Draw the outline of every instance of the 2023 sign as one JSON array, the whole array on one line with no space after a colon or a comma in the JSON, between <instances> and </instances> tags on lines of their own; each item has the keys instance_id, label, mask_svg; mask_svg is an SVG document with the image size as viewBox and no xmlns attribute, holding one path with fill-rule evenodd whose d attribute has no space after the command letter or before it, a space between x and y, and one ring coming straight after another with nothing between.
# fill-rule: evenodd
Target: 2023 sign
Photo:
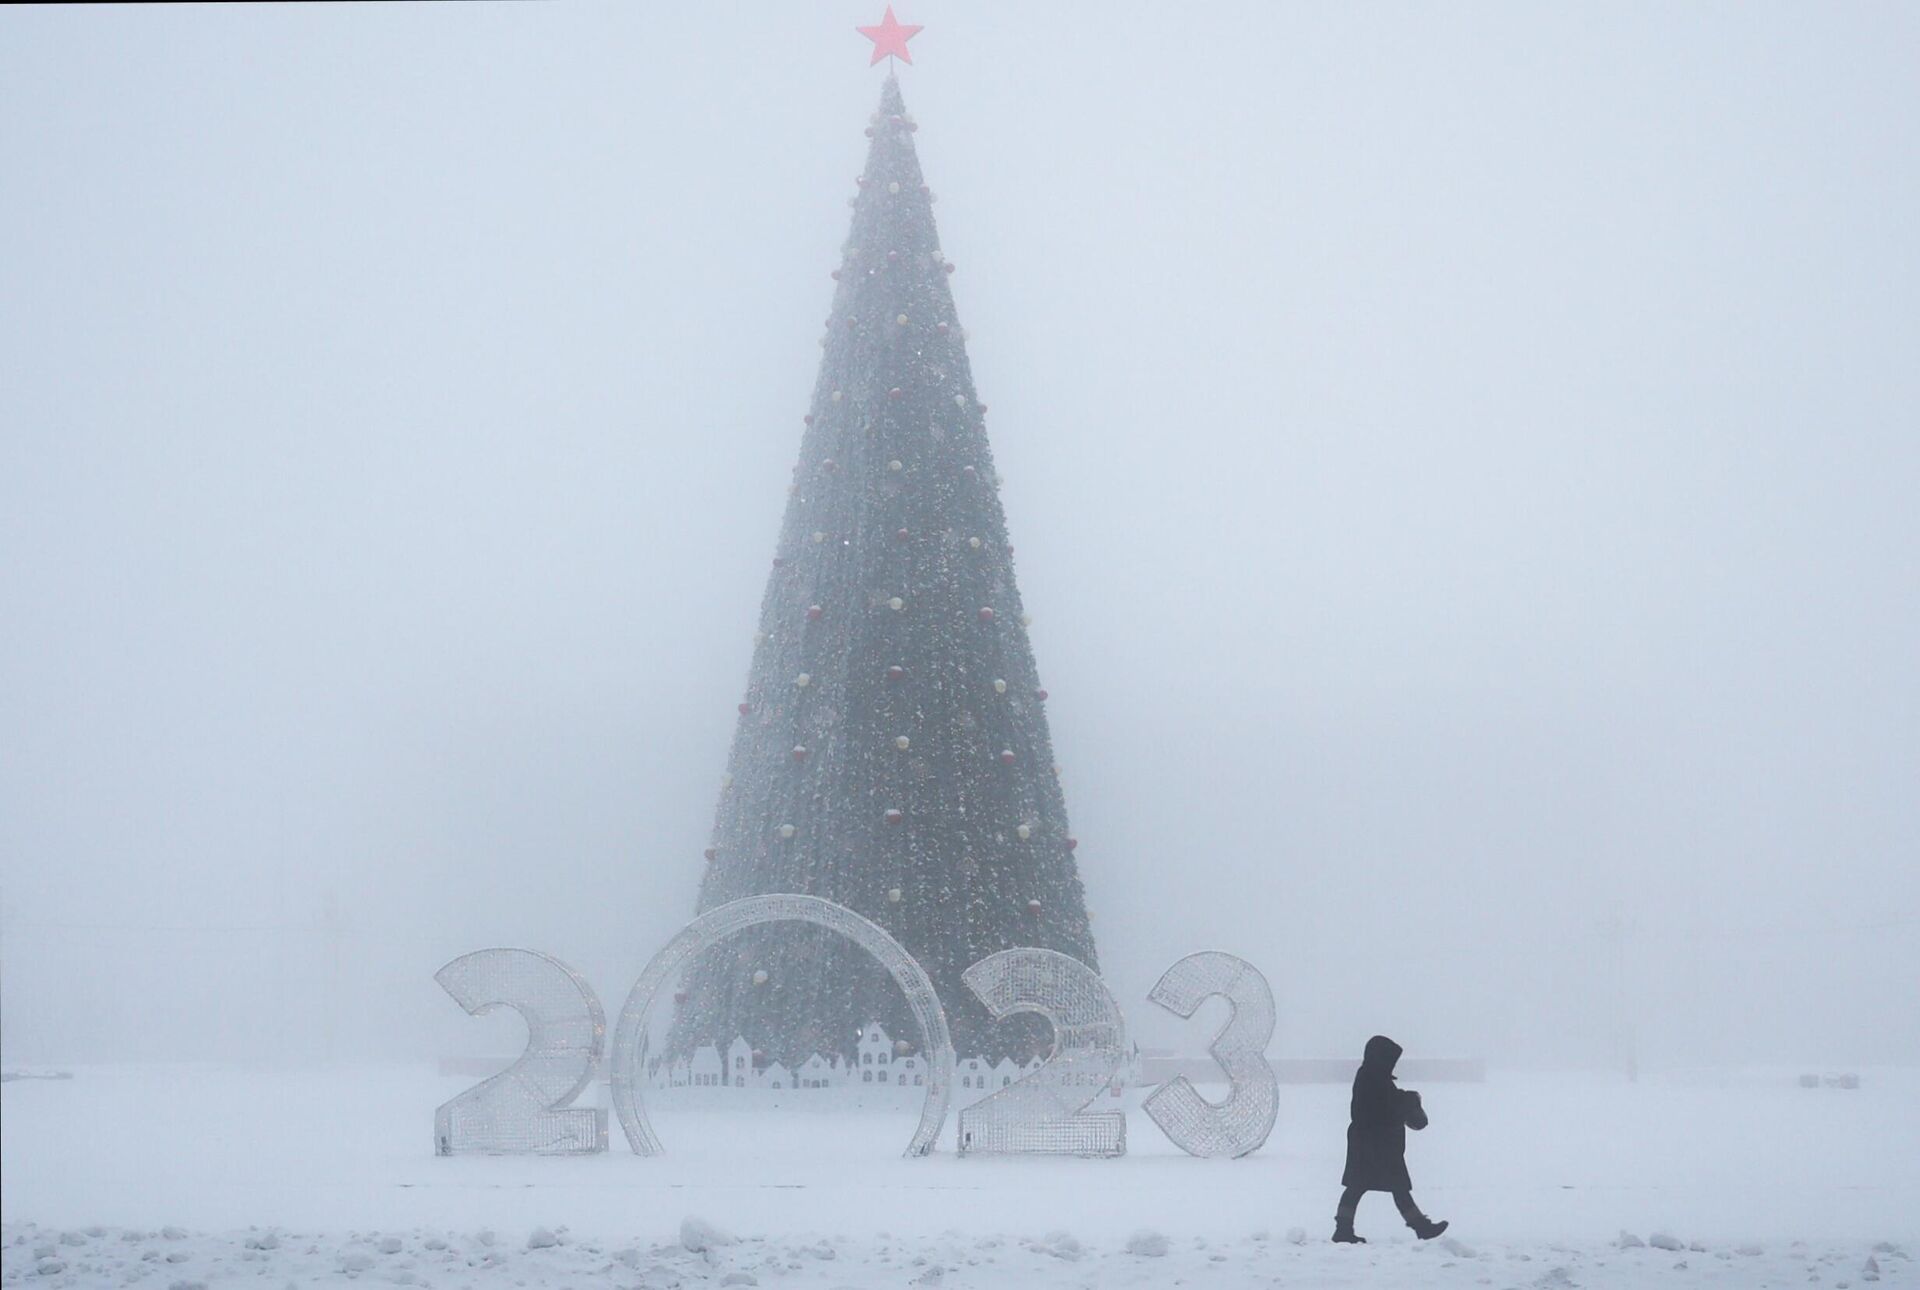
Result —
<instances>
[{"instance_id":1,"label":"2023 sign","mask_svg":"<svg viewBox=\"0 0 1920 1290\"><path fill-rule=\"evenodd\" d=\"M507 1006L519 1011L529 1027L528 1045L516 1063L437 1108L435 1126L437 1153L582 1154L607 1150L607 1111L572 1107L602 1058L606 1032L604 1011L587 981L558 960L534 951L490 948L454 959L435 978L472 1015ZM1045 1017L1054 1029L1055 1048L1040 1068L959 1112L959 1153L1124 1155L1125 1115L1085 1110L1126 1060L1125 1022L1101 978L1079 961L1049 949L1017 948L990 955L963 972L963 980L997 1020L1026 1011ZM641 1099L649 1012L659 991L691 958L755 924L798 921L840 932L872 954L903 990L918 1025L929 1071L921 1118L906 1155L930 1153L946 1121L955 1059L941 1003L921 966L884 929L841 905L808 895L762 895L730 902L695 919L652 959L628 995L613 1036L610 1081L613 1106L635 1154L661 1153ZM1277 1081L1263 1054L1276 1022L1271 989L1256 968L1229 953L1209 951L1187 956L1169 968L1149 994L1150 1001L1188 1019L1209 996L1225 997L1232 1013L1208 1049L1231 1083L1224 1102L1208 1102L1183 1075L1163 1084L1143 1102L1144 1111L1175 1144L1195 1156L1241 1156L1261 1147L1277 1114Z\"/></svg>"}]
</instances>

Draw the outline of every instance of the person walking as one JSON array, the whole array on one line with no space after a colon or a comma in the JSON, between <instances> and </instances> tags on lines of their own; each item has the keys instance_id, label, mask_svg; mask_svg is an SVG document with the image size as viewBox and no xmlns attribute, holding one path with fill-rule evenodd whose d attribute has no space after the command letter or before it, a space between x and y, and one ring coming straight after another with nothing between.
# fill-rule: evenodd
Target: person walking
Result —
<instances>
[{"instance_id":1,"label":"person walking","mask_svg":"<svg viewBox=\"0 0 1920 1290\"><path fill-rule=\"evenodd\" d=\"M1448 1228L1448 1222L1430 1220L1413 1201L1405 1154L1407 1129L1423 1130L1430 1123L1416 1091L1398 1089L1392 1073L1404 1050L1388 1037L1376 1035L1366 1043L1363 1061L1353 1083L1346 1163L1342 1181L1345 1188L1337 1207L1334 1243L1365 1244L1353 1229L1360 1198L1368 1191L1390 1191L1402 1216L1420 1240L1434 1239Z\"/></svg>"}]
</instances>

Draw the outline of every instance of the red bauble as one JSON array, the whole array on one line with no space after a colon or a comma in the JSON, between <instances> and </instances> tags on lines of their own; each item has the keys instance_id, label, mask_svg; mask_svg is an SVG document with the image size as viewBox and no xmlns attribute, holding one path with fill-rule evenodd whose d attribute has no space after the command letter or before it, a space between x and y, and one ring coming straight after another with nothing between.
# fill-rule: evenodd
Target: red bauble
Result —
<instances>
[{"instance_id":1,"label":"red bauble","mask_svg":"<svg viewBox=\"0 0 1920 1290\"><path fill-rule=\"evenodd\" d=\"M718 852L717 848L710 847L705 849L704 856L707 861L711 862L717 859Z\"/></svg>"},{"instance_id":2,"label":"red bauble","mask_svg":"<svg viewBox=\"0 0 1920 1290\"><path fill-rule=\"evenodd\" d=\"M837 471L837 460L829 457L822 460L822 465L823 469L829 472Z\"/></svg>"},{"instance_id":3,"label":"red bauble","mask_svg":"<svg viewBox=\"0 0 1920 1290\"><path fill-rule=\"evenodd\" d=\"M983 403L979 403L976 405L979 413L984 414L988 411L987 405Z\"/></svg>"},{"instance_id":4,"label":"red bauble","mask_svg":"<svg viewBox=\"0 0 1920 1290\"><path fill-rule=\"evenodd\" d=\"M901 528L896 531L895 536L897 540L905 541L909 540L911 535L909 530L905 528Z\"/></svg>"},{"instance_id":5,"label":"red bauble","mask_svg":"<svg viewBox=\"0 0 1920 1290\"><path fill-rule=\"evenodd\" d=\"M1040 915L1043 909L1041 902L1038 899L1028 900L1026 907L1029 915L1036 916Z\"/></svg>"},{"instance_id":6,"label":"red bauble","mask_svg":"<svg viewBox=\"0 0 1920 1290\"><path fill-rule=\"evenodd\" d=\"M886 680L890 682L899 682L905 678L906 672L904 668L898 665L888 667L886 674Z\"/></svg>"},{"instance_id":7,"label":"red bauble","mask_svg":"<svg viewBox=\"0 0 1920 1290\"><path fill-rule=\"evenodd\" d=\"M887 824L898 825L904 822L904 813L898 809L888 809L883 816Z\"/></svg>"},{"instance_id":8,"label":"red bauble","mask_svg":"<svg viewBox=\"0 0 1920 1290\"><path fill-rule=\"evenodd\" d=\"M899 259L899 254L897 250L889 250L886 256L888 263L897 263Z\"/></svg>"},{"instance_id":9,"label":"red bauble","mask_svg":"<svg viewBox=\"0 0 1920 1290\"><path fill-rule=\"evenodd\" d=\"M803 425L810 426L814 423L814 418L812 414L807 414L803 416Z\"/></svg>"},{"instance_id":10,"label":"red bauble","mask_svg":"<svg viewBox=\"0 0 1920 1290\"><path fill-rule=\"evenodd\" d=\"M984 606L979 609L978 614L979 620L983 622L991 622L994 618L994 610L988 606Z\"/></svg>"},{"instance_id":11,"label":"red bauble","mask_svg":"<svg viewBox=\"0 0 1920 1290\"><path fill-rule=\"evenodd\" d=\"M803 745L796 745L792 750L792 755L793 759L797 764L805 761L809 754L809 750Z\"/></svg>"},{"instance_id":12,"label":"red bauble","mask_svg":"<svg viewBox=\"0 0 1920 1290\"><path fill-rule=\"evenodd\" d=\"M806 611L806 616L809 621L819 621L823 616L823 609L819 604L809 605Z\"/></svg>"},{"instance_id":13,"label":"red bauble","mask_svg":"<svg viewBox=\"0 0 1920 1290\"><path fill-rule=\"evenodd\" d=\"M903 117L898 114L893 114L888 117L890 125L898 126L903 124Z\"/></svg>"},{"instance_id":14,"label":"red bauble","mask_svg":"<svg viewBox=\"0 0 1920 1290\"><path fill-rule=\"evenodd\" d=\"M1038 700L1043 701L1047 700L1049 696L1049 692L1043 688L1035 690L1035 696Z\"/></svg>"},{"instance_id":15,"label":"red bauble","mask_svg":"<svg viewBox=\"0 0 1920 1290\"><path fill-rule=\"evenodd\" d=\"M903 396L903 390L899 387L893 387L888 392L888 398L894 400L900 400Z\"/></svg>"},{"instance_id":16,"label":"red bauble","mask_svg":"<svg viewBox=\"0 0 1920 1290\"><path fill-rule=\"evenodd\" d=\"M781 568L785 566L786 560L781 557L774 557L772 561L773 568Z\"/></svg>"},{"instance_id":17,"label":"red bauble","mask_svg":"<svg viewBox=\"0 0 1920 1290\"><path fill-rule=\"evenodd\" d=\"M978 475L977 469L971 465L964 467L962 472L964 477L969 481L973 481L977 479Z\"/></svg>"},{"instance_id":18,"label":"red bauble","mask_svg":"<svg viewBox=\"0 0 1920 1290\"><path fill-rule=\"evenodd\" d=\"M999 754L999 758L1003 765L1013 765L1017 760L1016 755L1011 749L1005 749Z\"/></svg>"},{"instance_id":19,"label":"red bauble","mask_svg":"<svg viewBox=\"0 0 1920 1290\"><path fill-rule=\"evenodd\" d=\"M737 709L740 715L748 715L751 710L749 703L743 702L737 705Z\"/></svg>"},{"instance_id":20,"label":"red bauble","mask_svg":"<svg viewBox=\"0 0 1920 1290\"><path fill-rule=\"evenodd\" d=\"M952 262L947 262L942 266L945 272L950 275L955 272L955 266Z\"/></svg>"},{"instance_id":21,"label":"red bauble","mask_svg":"<svg viewBox=\"0 0 1920 1290\"><path fill-rule=\"evenodd\" d=\"M942 336L949 334L950 329L948 323L941 322L936 325L936 333Z\"/></svg>"},{"instance_id":22,"label":"red bauble","mask_svg":"<svg viewBox=\"0 0 1920 1290\"><path fill-rule=\"evenodd\" d=\"M688 992L680 990L674 993L673 997L675 1005L684 1005L687 1001L689 997Z\"/></svg>"},{"instance_id":23,"label":"red bauble","mask_svg":"<svg viewBox=\"0 0 1920 1290\"><path fill-rule=\"evenodd\" d=\"M830 277L837 282L841 276L841 272L838 268L830 271Z\"/></svg>"},{"instance_id":24,"label":"red bauble","mask_svg":"<svg viewBox=\"0 0 1920 1290\"><path fill-rule=\"evenodd\" d=\"M1071 852L1077 849L1078 842L1076 838L1069 836L1065 841L1065 846L1068 851Z\"/></svg>"}]
</instances>

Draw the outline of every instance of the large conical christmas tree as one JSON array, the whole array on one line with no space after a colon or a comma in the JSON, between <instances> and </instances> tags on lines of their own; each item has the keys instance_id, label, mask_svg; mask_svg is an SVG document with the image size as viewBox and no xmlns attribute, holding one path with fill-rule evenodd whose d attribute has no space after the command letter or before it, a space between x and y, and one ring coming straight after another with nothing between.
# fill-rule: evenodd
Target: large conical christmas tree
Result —
<instances>
[{"instance_id":1,"label":"large conical christmas tree","mask_svg":"<svg viewBox=\"0 0 1920 1290\"><path fill-rule=\"evenodd\" d=\"M1050 1042L1045 1024L1030 1016L994 1024L959 976L980 957L1014 946L1043 946L1098 967L1006 529L991 455L932 214L898 81L886 80L840 266L818 378L756 635L757 647L720 798L699 909L756 893L806 893L844 904L889 930L926 968L946 1009L958 1053L1028 1058ZM902 994L866 952L828 931L785 925L752 929L691 965L678 1002L670 1051L744 1037L770 1061L849 1053L863 1024L878 1019L897 1040L917 1038Z\"/></svg>"}]
</instances>

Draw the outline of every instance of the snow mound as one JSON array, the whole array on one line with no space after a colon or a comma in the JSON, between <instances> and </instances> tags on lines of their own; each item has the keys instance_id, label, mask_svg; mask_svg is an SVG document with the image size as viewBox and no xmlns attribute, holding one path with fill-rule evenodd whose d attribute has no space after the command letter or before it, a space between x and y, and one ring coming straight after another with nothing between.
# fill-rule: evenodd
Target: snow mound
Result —
<instances>
[{"instance_id":1,"label":"snow mound","mask_svg":"<svg viewBox=\"0 0 1920 1290\"><path fill-rule=\"evenodd\" d=\"M1083 1257L1085 1251L1080 1241L1068 1232L1057 1230L1049 1233L1038 1241L1033 1243L1032 1248L1037 1251L1065 1261L1076 1261Z\"/></svg>"},{"instance_id":2,"label":"snow mound","mask_svg":"<svg viewBox=\"0 0 1920 1290\"><path fill-rule=\"evenodd\" d=\"M1678 1252L1686 1249L1685 1244L1678 1238L1669 1233L1662 1231L1656 1231L1649 1239L1649 1244L1654 1248L1665 1251Z\"/></svg>"},{"instance_id":3,"label":"snow mound","mask_svg":"<svg viewBox=\"0 0 1920 1290\"><path fill-rule=\"evenodd\" d=\"M1168 1254L1169 1244L1168 1239L1162 1234L1152 1231L1141 1231L1133 1235L1126 1244L1127 1253L1142 1257L1164 1257Z\"/></svg>"},{"instance_id":4,"label":"snow mound","mask_svg":"<svg viewBox=\"0 0 1920 1290\"><path fill-rule=\"evenodd\" d=\"M734 1238L700 1217L688 1216L682 1220L679 1230L680 1243L688 1252L699 1253L734 1243Z\"/></svg>"}]
</instances>

